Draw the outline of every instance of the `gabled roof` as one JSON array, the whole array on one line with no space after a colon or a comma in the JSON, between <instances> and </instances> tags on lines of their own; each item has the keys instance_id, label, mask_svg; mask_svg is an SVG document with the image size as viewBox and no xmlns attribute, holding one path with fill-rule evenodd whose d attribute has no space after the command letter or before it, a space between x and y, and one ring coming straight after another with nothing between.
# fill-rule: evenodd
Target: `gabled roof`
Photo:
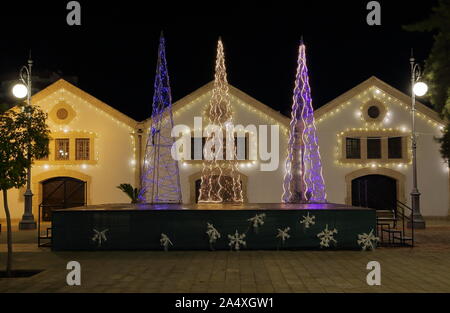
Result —
<instances>
[{"instance_id":1,"label":"gabled roof","mask_svg":"<svg viewBox=\"0 0 450 313\"><path fill-rule=\"evenodd\" d=\"M53 93L61 89L64 89L77 96L94 106L112 116L118 120L133 128L136 126L137 122L133 119L124 114L112 107L96 98L84 91L68 82L63 79L59 79L59 80L32 96L32 103L35 103L44 99Z\"/></svg>"},{"instance_id":2,"label":"gabled roof","mask_svg":"<svg viewBox=\"0 0 450 313\"><path fill-rule=\"evenodd\" d=\"M279 112L273 109L259 101L242 91L232 85L228 84L229 90L230 95L235 97L247 104L271 117L275 120L288 127L290 122L290 119ZM213 89L214 85L214 81L211 81L179 100L172 104L172 110L174 113L181 108L191 102L195 100L201 96L209 92ZM144 123L150 120L152 118L148 118Z\"/></svg>"},{"instance_id":3,"label":"gabled roof","mask_svg":"<svg viewBox=\"0 0 450 313\"><path fill-rule=\"evenodd\" d=\"M375 87L397 99L402 102L410 108L411 102L411 97L400 91L374 76L372 76L363 82L337 97L331 101L319 108L315 112L315 117L316 119L320 117L324 114L332 110L338 106L356 96L371 87ZM440 118L438 113L416 100L416 109L421 113L427 116L436 122L443 124L445 122Z\"/></svg>"}]
</instances>

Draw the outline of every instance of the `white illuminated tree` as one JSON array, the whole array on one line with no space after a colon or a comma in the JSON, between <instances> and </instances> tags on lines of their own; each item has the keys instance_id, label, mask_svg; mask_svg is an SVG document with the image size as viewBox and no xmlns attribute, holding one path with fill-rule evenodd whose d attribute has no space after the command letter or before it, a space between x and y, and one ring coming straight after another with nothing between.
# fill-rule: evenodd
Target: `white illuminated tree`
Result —
<instances>
[{"instance_id":1,"label":"white illuminated tree","mask_svg":"<svg viewBox=\"0 0 450 313\"><path fill-rule=\"evenodd\" d=\"M230 102L223 45L221 39L219 38L217 49L214 86L211 99L208 106L207 113L209 121L209 126L214 126L214 131L208 131L207 138L204 149L204 157L200 191L198 201L200 203L239 203L243 202L243 197L236 153L233 119L233 114ZM225 150L232 151L227 156L227 160L224 159ZM225 138L227 149L224 149L223 138Z\"/></svg>"}]
</instances>

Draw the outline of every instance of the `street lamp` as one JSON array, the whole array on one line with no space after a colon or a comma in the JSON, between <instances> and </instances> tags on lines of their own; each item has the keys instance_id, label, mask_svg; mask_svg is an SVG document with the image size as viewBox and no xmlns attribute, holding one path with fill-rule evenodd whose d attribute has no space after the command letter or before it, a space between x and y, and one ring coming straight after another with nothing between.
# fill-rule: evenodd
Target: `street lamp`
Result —
<instances>
[{"instance_id":1,"label":"street lamp","mask_svg":"<svg viewBox=\"0 0 450 313\"><path fill-rule=\"evenodd\" d=\"M416 109L415 96L424 96L428 89L428 86L424 82L420 82L421 74L421 70L419 64L415 63L415 60L411 52L410 64L411 68L411 99L412 101L411 106L412 134L411 132L412 150L413 176L413 187L411 193L410 192L411 198L412 211L410 219L408 223L408 227L420 228L421 229L425 228L425 221L422 216L420 210L420 193L417 186L417 163L416 150L417 146L415 126L415 115Z\"/></svg>"},{"instance_id":2,"label":"street lamp","mask_svg":"<svg viewBox=\"0 0 450 313\"><path fill-rule=\"evenodd\" d=\"M31 190L31 161L30 148L29 146L27 155L29 159L29 164L27 170L27 177L26 190L24 194L24 213L22 219L19 223L19 229L36 229L36 223L32 211L32 200L33 194ZM31 59L31 52L29 58L27 65L22 67L19 73L20 83L16 84L12 89L12 92L15 97L21 99L27 97L26 105L31 105L31 90L32 92L31 71L33 62Z\"/></svg>"}]
</instances>

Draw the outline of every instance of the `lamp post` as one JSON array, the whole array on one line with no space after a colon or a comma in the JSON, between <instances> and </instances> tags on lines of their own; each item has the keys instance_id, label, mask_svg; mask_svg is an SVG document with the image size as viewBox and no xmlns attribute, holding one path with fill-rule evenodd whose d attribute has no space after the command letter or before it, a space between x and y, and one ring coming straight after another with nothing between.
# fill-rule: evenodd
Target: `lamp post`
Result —
<instances>
[{"instance_id":1,"label":"lamp post","mask_svg":"<svg viewBox=\"0 0 450 313\"><path fill-rule=\"evenodd\" d=\"M29 160L29 164L27 170L27 177L26 190L24 194L24 213L22 219L19 223L19 229L36 229L36 222L33 215L32 210L32 200L33 194L31 190L31 159L30 151L28 151L27 156ZM12 91L14 96L18 98L23 98L27 97L27 105L31 105L31 94L32 90L31 73L33 61L31 59L31 52L28 60L27 65L23 66L20 71L20 82L13 87Z\"/></svg>"},{"instance_id":2,"label":"lamp post","mask_svg":"<svg viewBox=\"0 0 450 313\"><path fill-rule=\"evenodd\" d=\"M411 134L412 150L413 179L413 187L411 193L410 192L411 198L412 211L410 219L408 222L408 227L420 228L421 229L425 228L425 221L422 216L420 210L420 193L417 186L417 142L415 126L415 115L416 109L415 96L423 96L427 92L428 88L426 84L419 81L421 77L421 70L419 64L415 63L415 60L411 52L410 62L411 70L411 101L412 99L411 108L411 112L412 130Z\"/></svg>"}]
</instances>

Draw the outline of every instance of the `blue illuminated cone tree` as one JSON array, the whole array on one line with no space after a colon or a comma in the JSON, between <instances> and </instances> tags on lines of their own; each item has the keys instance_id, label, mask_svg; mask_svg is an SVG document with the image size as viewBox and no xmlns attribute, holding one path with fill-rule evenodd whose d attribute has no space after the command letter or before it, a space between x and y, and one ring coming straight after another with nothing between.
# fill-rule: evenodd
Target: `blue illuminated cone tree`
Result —
<instances>
[{"instance_id":1,"label":"blue illuminated cone tree","mask_svg":"<svg viewBox=\"0 0 450 313\"><path fill-rule=\"evenodd\" d=\"M299 47L298 64L293 97L293 101L286 164L286 171L283 184L283 188L282 203L326 202L326 196L325 185L322 173L322 166L315 123L309 82L308 71L306 63L306 48L302 40Z\"/></svg>"},{"instance_id":2,"label":"blue illuminated cone tree","mask_svg":"<svg viewBox=\"0 0 450 313\"><path fill-rule=\"evenodd\" d=\"M148 134L143 167L143 173L141 179L141 188L138 201L146 203L182 203L178 163L172 156L171 151L174 140L171 133L173 127L172 104L171 93L165 51L165 42L162 32L161 34L158 52L158 57L154 87L153 105L152 110L151 125Z\"/></svg>"}]
</instances>

